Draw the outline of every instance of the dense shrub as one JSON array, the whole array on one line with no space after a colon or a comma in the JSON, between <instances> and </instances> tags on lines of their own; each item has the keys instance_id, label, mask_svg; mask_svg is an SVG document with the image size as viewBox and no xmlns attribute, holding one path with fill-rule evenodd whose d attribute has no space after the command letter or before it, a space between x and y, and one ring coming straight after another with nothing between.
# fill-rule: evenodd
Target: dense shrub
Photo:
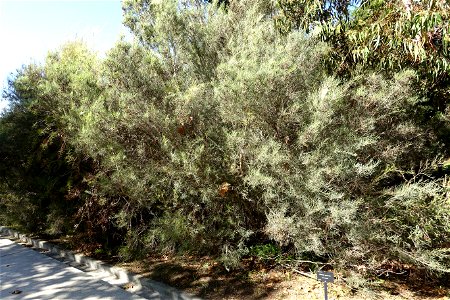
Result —
<instances>
[{"instance_id":1,"label":"dense shrub","mask_svg":"<svg viewBox=\"0 0 450 300\"><path fill-rule=\"evenodd\" d=\"M276 243L282 249L293 249L297 256L308 254L337 266L364 264L372 270L387 259L399 260L437 271L449 271L447 241L450 237L448 185L443 172L436 172L443 144L432 128L416 118L417 106L424 100L414 91L415 75L412 71L402 71L389 78L365 70L345 81L329 75L323 63L329 52L328 46L301 32L280 35L271 20L272 8L266 1L247 0L231 2L227 9L194 1L128 1L124 3L125 21L137 38L135 42L120 41L102 62L80 44L71 44L50 55L37 80L28 85L35 90L30 104L18 93L19 103L2 118L1 128L6 131L8 119L19 114L14 109L45 111L25 127L43 123L50 135L58 135L62 144L71 149L65 156L72 179L76 178L76 189L68 187L62 191L77 198L76 211L65 212L78 231L95 232L115 232L124 238L121 253L125 259L154 250L219 254L227 267L237 266L241 257L256 245ZM3 204L15 208L18 195L13 193ZM47 215L64 213L48 204ZM37 153L23 153L24 158L35 158ZM19 74L17 83L28 77Z\"/></svg>"}]
</instances>

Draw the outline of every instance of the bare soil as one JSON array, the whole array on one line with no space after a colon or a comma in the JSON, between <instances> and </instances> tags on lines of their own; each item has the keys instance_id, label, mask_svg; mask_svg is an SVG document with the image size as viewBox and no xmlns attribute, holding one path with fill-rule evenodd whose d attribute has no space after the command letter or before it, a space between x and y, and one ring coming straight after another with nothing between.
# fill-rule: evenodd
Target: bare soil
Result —
<instances>
[{"instance_id":1,"label":"bare soil","mask_svg":"<svg viewBox=\"0 0 450 300\"><path fill-rule=\"evenodd\" d=\"M181 257L161 256L159 257L150 257L144 260L120 264L120 266L136 273L142 274L146 277L165 283L206 299L222 299L233 300L256 299L278 300L311 299L324 299L323 283L317 281L313 273L306 272L279 266L268 266L253 258L245 260L242 269L228 272L218 263L209 257ZM408 299L450 300L450 288L447 283L445 287L436 282L426 278L420 278L406 277L389 280L377 278L369 284L358 289L351 289L342 274L335 274L336 279L334 283L328 285L328 293L329 299L349 299L354 300L361 299L387 299L391 300Z\"/></svg>"},{"instance_id":2,"label":"bare soil","mask_svg":"<svg viewBox=\"0 0 450 300\"><path fill-rule=\"evenodd\" d=\"M206 300L245 300L249 299L262 300L303 300L324 299L323 284L316 280L316 275L308 270L295 269L288 266L265 262L255 257L245 259L242 264L242 268L238 270L228 271L219 263L211 257L165 255L161 256L155 255L136 261L124 263L102 251L98 251L100 245L78 243L74 244L71 238L63 239L46 239L67 249L93 257L121 267L137 274L141 274L145 277L162 282L191 294L198 296ZM411 268L405 274L399 275L388 272L380 276L375 276L368 281L362 281L358 278L354 279L339 273L335 273L335 282L328 285L328 300L337 299L362 300L371 299L404 300L450 300L450 276L439 280ZM349 282L360 281L360 288L351 288Z\"/></svg>"}]
</instances>

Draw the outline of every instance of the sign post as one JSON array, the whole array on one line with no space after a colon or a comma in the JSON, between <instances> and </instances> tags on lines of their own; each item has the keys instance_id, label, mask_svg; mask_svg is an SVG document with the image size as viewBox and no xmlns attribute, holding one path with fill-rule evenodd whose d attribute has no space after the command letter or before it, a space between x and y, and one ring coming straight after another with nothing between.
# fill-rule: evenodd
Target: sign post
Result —
<instances>
[{"instance_id":1,"label":"sign post","mask_svg":"<svg viewBox=\"0 0 450 300\"><path fill-rule=\"evenodd\" d=\"M333 283L334 281L334 276L332 272L320 271L318 271L317 276L317 280L324 282L324 292L325 300L328 300L328 295L327 284L328 282Z\"/></svg>"}]
</instances>

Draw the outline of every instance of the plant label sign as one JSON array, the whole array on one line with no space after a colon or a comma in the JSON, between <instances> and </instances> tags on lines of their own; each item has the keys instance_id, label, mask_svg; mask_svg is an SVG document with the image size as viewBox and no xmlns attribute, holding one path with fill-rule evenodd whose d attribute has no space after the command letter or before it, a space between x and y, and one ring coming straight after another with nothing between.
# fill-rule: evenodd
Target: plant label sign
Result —
<instances>
[{"instance_id":1,"label":"plant label sign","mask_svg":"<svg viewBox=\"0 0 450 300\"><path fill-rule=\"evenodd\" d=\"M334 281L334 274L331 272L322 271L318 271L317 276L317 280L321 281L322 282L329 283L327 282L333 283Z\"/></svg>"},{"instance_id":2,"label":"plant label sign","mask_svg":"<svg viewBox=\"0 0 450 300\"><path fill-rule=\"evenodd\" d=\"M324 282L324 294L325 300L328 300L328 294L327 287L327 283L333 283L334 281L334 276L332 272L320 271L318 271L317 276L317 280Z\"/></svg>"}]
</instances>

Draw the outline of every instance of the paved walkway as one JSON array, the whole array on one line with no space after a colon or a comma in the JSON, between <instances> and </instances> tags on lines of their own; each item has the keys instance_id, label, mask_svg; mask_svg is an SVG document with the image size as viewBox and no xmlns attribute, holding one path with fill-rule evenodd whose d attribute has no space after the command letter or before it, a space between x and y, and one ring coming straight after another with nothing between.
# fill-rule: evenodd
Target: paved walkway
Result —
<instances>
[{"instance_id":1,"label":"paved walkway","mask_svg":"<svg viewBox=\"0 0 450 300\"><path fill-rule=\"evenodd\" d=\"M42 254L38 252L15 243L11 240L0 237L0 299L4 300L27 299L40 299L44 300L57 299L68 299L72 300L81 299L89 299L93 300L100 299L104 300L109 299L117 300L134 299L145 299L112 285L98 279L84 272Z\"/></svg>"}]
</instances>

